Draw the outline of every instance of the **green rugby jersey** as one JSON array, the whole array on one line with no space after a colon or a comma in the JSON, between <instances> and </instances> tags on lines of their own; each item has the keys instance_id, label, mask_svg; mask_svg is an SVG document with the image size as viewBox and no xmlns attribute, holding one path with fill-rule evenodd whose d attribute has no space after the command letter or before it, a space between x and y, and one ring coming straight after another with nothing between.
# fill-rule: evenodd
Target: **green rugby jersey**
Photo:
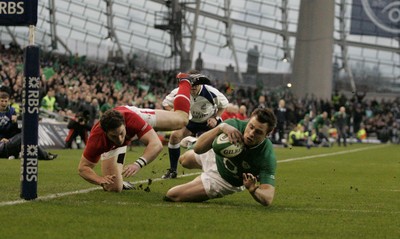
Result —
<instances>
[{"instance_id":1,"label":"green rugby jersey","mask_svg":"<svg viewBox=\"0 0 400 239\"><path fill-rule=\"evenodd\" d=\"M228 159L216 154L216 162L218 170L222 178L223 178L233 186L242 186L243 182L242 173L250 173L256 176L259 175L260 184L270 184L275 186L275 181L276 161L272 143L267 137L262 143L252 148L246 147L238 156ZM229 119L224 122L238 129L243 134L248 122L235 119Z\"/></svg>"}]
</instances>

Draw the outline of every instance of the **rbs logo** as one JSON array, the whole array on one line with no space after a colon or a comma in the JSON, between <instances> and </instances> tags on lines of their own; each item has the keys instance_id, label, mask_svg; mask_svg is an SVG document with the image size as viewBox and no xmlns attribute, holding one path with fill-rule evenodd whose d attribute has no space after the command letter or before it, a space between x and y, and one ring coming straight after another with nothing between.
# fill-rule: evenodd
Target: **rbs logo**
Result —
<instances>
[{"instance_id":1,"label":"rbs logo","mask_svg":"<svg viewBox=\"0 0 400 239\"><path fill-rule=\"evenodd\" d=\"M4 2L0 0L0 14L11 15L17 14L18 15L24 14L24 2L15 2L11 1L7 2Z\"/></svg>"}]
</instances>

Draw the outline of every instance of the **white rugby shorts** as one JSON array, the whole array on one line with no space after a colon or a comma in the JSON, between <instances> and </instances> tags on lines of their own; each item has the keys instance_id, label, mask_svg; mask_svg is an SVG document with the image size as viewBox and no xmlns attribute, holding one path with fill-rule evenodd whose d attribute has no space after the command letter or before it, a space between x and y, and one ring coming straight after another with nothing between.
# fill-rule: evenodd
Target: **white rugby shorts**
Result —
<instances>
[{"instance_id":1,"label":"white rugby shorts","mask_svg":"<svg viewBox=\"0 0 400 239\"><path fill-rule=\"evenodd\" d=\"M245 186L237 187L233 186L221 177L217 169L215 154L211 148L209 151L203 154L195 154L195 158L198 164L202 166L203 173L201 175L201 179L206 192L209 198L219 198L233 193L243 191Z\"/></svg>"},{"instance_id":2,"label":"white rugby shorts","mask_svg":"<svg viewBox=\"0 0 400 239\"><path fill-rule=\"evenodd\" d=\"M156 116L155 111L154 109L140 108L139 108L135 106L124 106L137 114L152 127L154 128L156 125Z\"/></svg>"}]
</instances>

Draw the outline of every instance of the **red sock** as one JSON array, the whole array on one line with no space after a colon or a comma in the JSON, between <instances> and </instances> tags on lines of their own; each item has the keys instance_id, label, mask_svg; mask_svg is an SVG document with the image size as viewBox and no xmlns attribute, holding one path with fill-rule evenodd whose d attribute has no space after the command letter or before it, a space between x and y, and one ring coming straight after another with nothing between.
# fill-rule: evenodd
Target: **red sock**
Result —
<instances>
[{"instance_id":1,"label":"red sock","mask_svg":"<svg viewBox=\"0 0 400 239\"><path fill-rule=\"evenodd\" d=\"M185 80L181 80L179 83L179 89L175 98L174 103L174 111L180 110L185 112L189 114L190 108L190 95L191 85L189 81Z\"/></svg>"}]
</instances>

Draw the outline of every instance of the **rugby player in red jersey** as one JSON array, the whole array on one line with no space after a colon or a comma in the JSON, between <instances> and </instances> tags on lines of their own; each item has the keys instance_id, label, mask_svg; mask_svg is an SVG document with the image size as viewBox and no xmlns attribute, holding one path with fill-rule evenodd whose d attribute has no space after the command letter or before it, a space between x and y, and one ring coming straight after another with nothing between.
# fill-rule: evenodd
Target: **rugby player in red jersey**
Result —
<instances>
[{"instance_id":1,"label":"rugby player in red jersey","mask_svg":"<svg viewBox=\"0 0 400 239\"><path fill-rule=\"evenodd\" d=\"M87 181L94 184L102 186L105 191L121 192L124 186L123 177L129 177L135 175L140 169L154 160L161 151L163 147L155 130L174 130L182 128L188 123L190 106L190 91L192 85L209 83L209 79L203 75L197 74L190 75L185 73L179 73L177 77L179 81L179 90L174 102L174 111L144 109L128 106L122 106L106 111L102 116L99 122L94 125L92 129L86 146L83 153L78 167L79 175ZM142 156L137 159L133 164L124 165L125 156L127 147L134 138L140 140L145 146ZM93 170L99 161L101 162L101 175L99 175Z\"/></svg>"}]
</instances>

